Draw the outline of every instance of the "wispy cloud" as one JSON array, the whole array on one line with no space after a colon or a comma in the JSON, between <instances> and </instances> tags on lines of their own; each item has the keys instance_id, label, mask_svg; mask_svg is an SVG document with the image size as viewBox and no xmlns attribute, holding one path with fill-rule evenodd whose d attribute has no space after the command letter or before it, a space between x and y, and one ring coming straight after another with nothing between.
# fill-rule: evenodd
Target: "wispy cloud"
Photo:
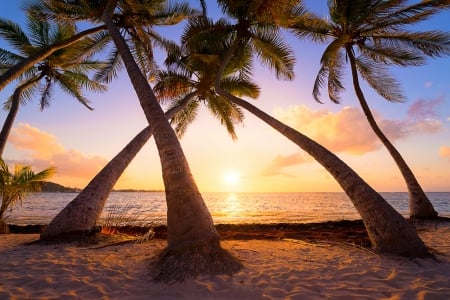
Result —
<instances>
[{"instance_id":1,"label":"wispy cloud","mask_svg":"<svg viewBox=\"0 0 450 300\"><path fill-rule=\"evenodd\" d=\"M443 146L441 147L440 148L440 156L446 158L448 158L450 162L450 147L448 146Z\"/></svg>"},{"instance_id":2,"label":"wispy cloud","mask_svg":"<svg viewBox=\"0 0 450 300\"><path fill-rule=\"evenodd\" d=\"M418 100L412 103L408 110L408 116L417 119L434 119L438 117L438 112L439 106L443 104L444 100L443 96L438 98L429 100L421 99Z\"/></svg>"},{"instance_id":3,"label":"wispy cloud","mask_svg":"<svg viewBox=\"0 0 450 300\"><path fill-rule=\"evenodd\" d=\"M312 161L312 158L300 152L288 155L277 155L265 169L263 170L261 175L266 176L272 176L279 175L288 177L292 177L293 175L283 171L284 168L301 164Z\"/></svg>"},{"instance_id":4,"label":"wispy cloud","mask_svg":"<svg viewBox=\"0 0 450 300\"><path fill-rule=\"evenodd\" d=\"M38 170L53 166L57 167L57 173L53 179L56 181L73 186L78 186L83 185L96 175L99 170L106 164L107 160L103 157L92 155L87 155L75 149L67 149L57 141L56 137L50 134L28 124L22 123L15 127L12 131L8 141L14 148L24 153L25 159L21 162L32 166Z\"/></svg>"}]
</instances>

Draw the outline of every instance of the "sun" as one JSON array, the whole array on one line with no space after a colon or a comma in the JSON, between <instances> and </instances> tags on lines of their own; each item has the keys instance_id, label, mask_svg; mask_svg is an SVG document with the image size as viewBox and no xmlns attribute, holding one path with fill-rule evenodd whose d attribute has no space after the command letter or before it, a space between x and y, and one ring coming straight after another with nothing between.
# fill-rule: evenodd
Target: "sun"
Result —
<instances>
[{"instance_id":1,"label":"sun","mask_svg":"<svg viewBox=\"0 0 450 300\"><path fill-rule=\"evenodd\" d=\"M237 185L240 181L240 173L236 171L232 170L230 170L225 172L223 178L224 182L228 185Z\"/></svg>"}]
</instances>

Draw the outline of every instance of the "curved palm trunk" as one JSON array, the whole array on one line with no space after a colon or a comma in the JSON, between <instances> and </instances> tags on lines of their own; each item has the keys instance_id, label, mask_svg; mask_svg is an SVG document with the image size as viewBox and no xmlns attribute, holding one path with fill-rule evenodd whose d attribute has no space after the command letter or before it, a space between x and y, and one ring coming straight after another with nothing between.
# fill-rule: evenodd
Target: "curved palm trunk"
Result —
<instances>
[{"instance_id":1,"label":"curved palm trunk","mask_svg":"<svg viewBox=\"0 0 450 300\"><path fill-rule=\"evenodd\" d=\"M377 124L373 116L359 84L358 76L354 56L351 50L347 50L347 54L349 58L352 74L354 89L364 113L373 131L384 145L394 160L400 170L408 188L409 196L409 200L410 218L432 218L437 217L438 214L409 167L401 155L380 129Z\"/></svg>"},{"instance_id":2,"label":"curved palm trunk","mask_svg":"<svg viewBox=\"0 0 450 300\"><path fill-rule=\"evenodd\" d=\"M348 196L361 216L366 228L374 250L381 253L388 253L405 256L422 257L429 256L429 252L424 244L417 234L414 228L354 171L340 159L324 147L290 127L284 124L245 101L231 95L220 89L216 89L220 96L226 97L230 101L244 108L256 116L300 147L310 155L326 169L336 180Z\"/></svg>"},{"instance_id":3,"label":"curved palm trunk","mask_svg":"<svg viewBox=\"0 0 450 300\"><path fill-rule=\"evenodd\" d=\"M73 233L82 234L86 234L94 230L111 191L119 178L130 163L152 135L153 133L150 127L147 127L128 143L128 145L115 156L89 183L69 204L54 217L50 223L41 234L41 239L46 240L57 239L63 235L68 238L77 236ZM185 107L194 94L188 94L179 105L169 110L166 114L167 118L170 119Z\"/></svg>"},{"instance_id":4,"label":"curved palm trunk","mask_svg":"<svg viewBox=\"0 0 450 300\"><path fill-rule=\"evenodd\" d=\"M118 179L129 164L139 151L152 135L152 131L150 127L146 127L98 173L80 193L62 210L54 217L50 223L41 234L41 239L45 240L56 239L62 236L75 237L74 233L81 234L89 233L93 230L111 191Z\"/></svg>"},{"instance_id":5,"label":"curved palm trunk","mask_svg":"<svg viewBox=\"0 0 450 300\"><path fill-rule=\"evenodd\" d=\"M227 252L221 248L218 234L216 230L210 213L206 206L194 180L178 139L175 133L166 118L150 86L137 65L128 47L111 17L116 4L118 0L109 0L103 13L102 18L122 58L128 74L150 126L153 131L160 158L166 195L167 208L168 244L167 248L158 261L153 264L156 274L154 280L172 281L173 280L180 281L201 273L217 274L222 273L232 273L243 267Z\"/></svg>"},{"instance_id":6,"label":"curved palm trunk","mask_svg":"<svg viewBox=\"0 0 450 300\"><path fill-rule=\"evenodd\" d=\"M17 115L19 109L20 101L18 95L16 95L17 90L16 90L13 96L11 107L6 118L1 131L0 134L0 157L3 157L3 152L9 135L14 121Z\"/></svg>"},{"instance_id":7,"label":"curved palm trunk","mask_svg":"<svg viewBox=\"0 0 450 300\"><path fill-rule=\"evenodd\" d=\"M13 66L0 76L0 89L1 91L4 87L15 79L28 69L37 63L43 60L56 51L71 45L79 41L85 37L89 35L100 31L105 29L104 25L86 30L75 35L65 40L58 43L52 45L42 50L34 55L27 58Z\"/></svg>"},{"instance_id":8,"label":"curved palm trunk","mask_svg":"<svg viewBox=\"0 0 450 300\"><path fill-rule=\"evenodd\" d=\"M0 157L2 157L5 146L11 130L13 124L18 112L20 104L20 96L24 90L25 90L30 86L36 82L37 82L43 78L43 74L33 79L28 81L17 88L14 92L12 99L11 107L6 118L0 133Z\"/></svg>"}]
</instances>

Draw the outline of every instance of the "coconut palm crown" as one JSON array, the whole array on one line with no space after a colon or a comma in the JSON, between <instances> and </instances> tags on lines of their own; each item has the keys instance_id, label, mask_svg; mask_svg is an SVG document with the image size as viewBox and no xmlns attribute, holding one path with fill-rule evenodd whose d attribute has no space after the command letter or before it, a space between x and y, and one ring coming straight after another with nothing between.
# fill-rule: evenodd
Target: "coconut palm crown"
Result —
<instances>
[{"instance_id":1,"label":"coconut palm crown","mask_svg":"<svg viewBox=\"0 0 450 300\"><path fill-rule=\"evenodd\" d=\"M0 157L2 153L12 125L20 105L23 105L38 95L40 108L42 110L48 107L52 102L55 85L59 86L61 90L74 97L87 108L92 110L88 100L82 93L83 89L98 92L104 92L107 87L88 77L90 72L103 69L107 64L91 59L103 45L102 39L86 37L74 44L54 52L24 72L19 78L17 86L12 96L6 101L4 106L9 112L0 134ZM0 35L7 40L15 51L0 48L0 73L13 67L17 62L25 60L29 57L56 43L63 41L76 34L76 27L69 24L60 25L37 19L31 16L27 20L27 32L11 21L4 19L0 19Z\"/></svg>"},{"instance_id":2,"label":"coconut palm crown","mask_svg":"<svg viewBox=\"0 0 450 300\"><path fill-rule=\"evenodd\" d=\"M356 95L372 129L386 147L398 166L408 187L411 217L435 217L437 214L411 170L400 154L379 128L363 94L359 81L359 76L363 79L380 95L385 99L392 102L401 102L405 99L400 90L399 85L393 76L389 74L387 66L417 66L425 64L426 57L437 57L450 54L450 33L435 30L429 31L413 31L410 26L426 20L449 6L448 1L422 1L412 5L409 1L387 1L371 0L363 1L336 0L328 2L330 15L330 19L323 19L310 15L306 18L298 20L289 25L293 32L301 38L308 38L314 41L329 42L321 58L321 67L316 78L313 89L313 97L321 103L321 89L326 88L330 100L336 103L340 103L340 94L344 89L343 78L346 64L349 63Z\"/></svg>"}]
</instances>

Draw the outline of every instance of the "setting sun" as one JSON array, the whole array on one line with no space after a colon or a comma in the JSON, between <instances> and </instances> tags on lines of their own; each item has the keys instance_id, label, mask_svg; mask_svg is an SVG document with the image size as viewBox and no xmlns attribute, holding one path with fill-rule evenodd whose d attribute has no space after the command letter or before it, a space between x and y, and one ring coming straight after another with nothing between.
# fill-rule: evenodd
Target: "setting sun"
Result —
<instances>
[{"instance_id":1,"label":"setting sun","mask_svg":"<svg viewBox=\"0 0 450 300\"><path fill-rule=\"evenodd\" d=\"M224 177L223 178L225 183L229 185L235 185L239 183L240 179L240 173L237 172L233 170L229 170L224 173Z\"/></svg>"}]
</instances>

